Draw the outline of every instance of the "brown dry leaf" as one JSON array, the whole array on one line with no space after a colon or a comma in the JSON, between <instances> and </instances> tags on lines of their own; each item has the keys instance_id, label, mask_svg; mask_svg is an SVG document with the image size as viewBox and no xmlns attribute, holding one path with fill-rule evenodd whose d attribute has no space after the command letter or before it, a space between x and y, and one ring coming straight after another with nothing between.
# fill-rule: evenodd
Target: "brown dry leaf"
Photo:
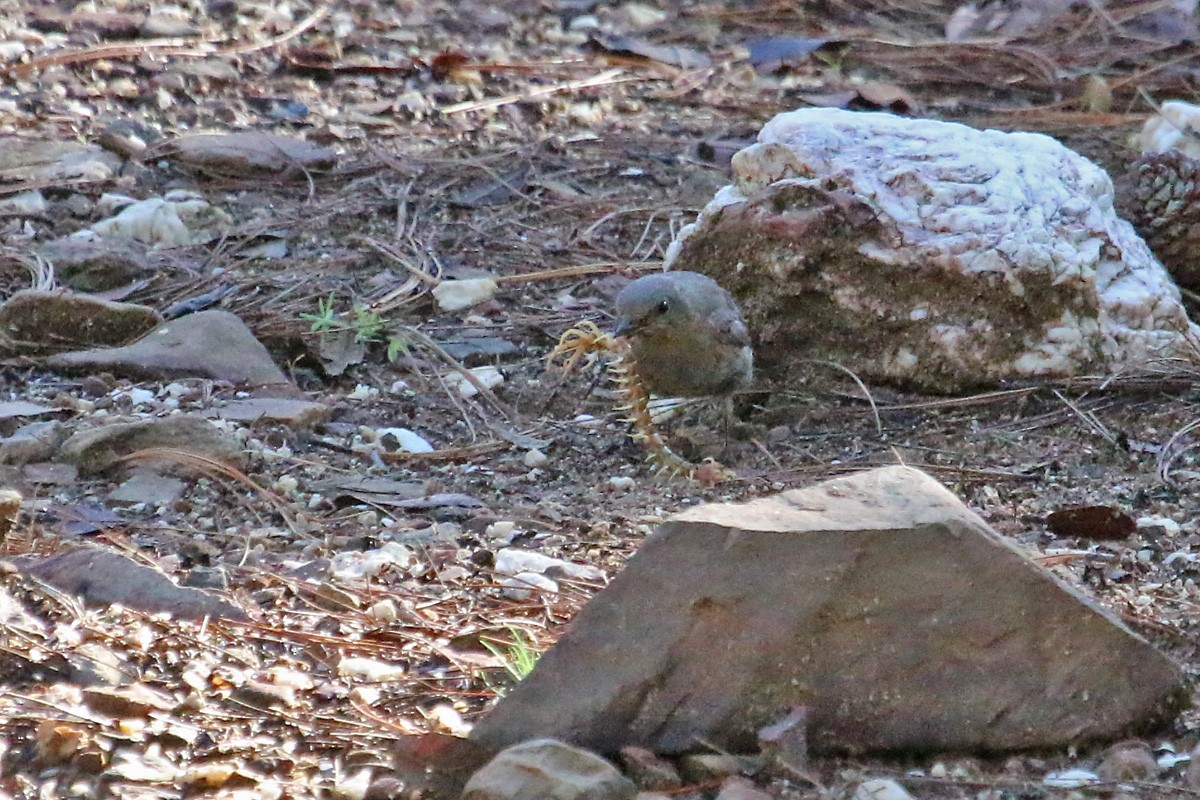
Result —
<instances>
[{"instance_id":1,"label":"brown dry leaf","mask_svg":"<svg viewBox=\"0 0 1200 800\"><path fill-rule=\"evenodd\" d=\"M705 68L711 65L711 59L706 55L694 49L675 45L657 45L638 37L620 35L594 34L587 45L590 50L610 58L638 61L653 61L674 67L685 69L696 69Z\"/></svg>"},{"instance_id":2,"label":"brown dry leaf","mask_svg":"<svg viewBox=\"0 0 1200 800\"><path fill-rule=\"evenodd\" d=\"M331 169L338 156L332 148L313 144L307 141L271 133L245 132L226 134L198 134L179 138L163 144L156 155L168 157L185 166L212 173L244 177L251 174L321 171Z\"/></svg>"},{"instance_id":3,"label":"brown dry leaf","mask_svg":"<svg viewBox=\"0 0 1200 800\"><path fill-rule=\"evenodd\" d=\"M1136 523L1129 515L1117 508L1097 505L1065 508L1057 510L1048 515L1046 523L1051 532L1060 537L1076 537L1097 540L1123 539L1136 531Z\"/></svg>"}]
</instances>

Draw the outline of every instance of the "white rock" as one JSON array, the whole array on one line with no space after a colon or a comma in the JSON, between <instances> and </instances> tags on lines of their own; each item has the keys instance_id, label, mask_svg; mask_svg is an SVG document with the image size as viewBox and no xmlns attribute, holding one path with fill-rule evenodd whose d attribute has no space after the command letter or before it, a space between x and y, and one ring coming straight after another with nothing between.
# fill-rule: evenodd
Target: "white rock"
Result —
<instances>
[{"instance_id":1,"label":"white rock","mask_svg":"<svg viewBox=\"0 0 1200 800\"><path fill-rule=\"evenodd\" d=\"M406 670L400 665L364 657L345 657L338 663L337 673L340 677L353 679L371 683L377 683L402 680L406 675Z\"/></svg>"},{"instance_id":2,"label":"white rock","mask_svg":"<svg viewBox=\"0 0 1200 800\"><path fill-rule=\"evenodd\" d=\"M1043 780L1044 785L1054 788L1074 789L1101 782L1100 778L1093 772L1082 769L1068 769L1070 770L1055 771L1046 775Z\"/></svg>"},{"instance_id":3,"label":"white rock","mask_svg":"<svg viewBox=\"0 0 1200 800\"><path fill-rule=\"evenodd\" d=\"M962 124L814 107L775 116L760 132L757 143L733 156L734 184L721 189L693 225L686 226L669 248L665 262L672 268L717 271L702 263L706 246L741 232L732 225L783 226L777 240L721 276L741 299L793 301L792 293L820 284L831 308L823 314L865 332L861 357L842 339L843 353L809 352L812 357L832 358L866 377L932 382L935 371L946 383L979 384L1030 377L1143 371L1162 357L1193 358L1188 341L1200 335L1185 313L1177 287L1130 225L1115 214L1110 176L1097 166L1047 135L972 129ZM874 219L850 240L857 251L833 263L809 263L786 238L803 227L802 197L827 191L855 198ZM927 280L940 282L928 292L890 292L887 286ZM753 318L778 311L767 306L748 314L750 328L782 320ZM769 342L783 354L801 346L779 334ZM806 332L817 338L840 327L825 325ZM838 349L832 332L827 341L811 346ZM726 253L713 250L713 259L725 260ZM852 255L864 264L843 264Z\"/></svg>"},{"instance_id":4,"label":"white rock","mask_svg":"<svg viewBox=\"0 0 1200 800\"><path fill-rule=\"evenodd\" d=\"M339 777L329 789L330 796L339 800L363 800L366 796L371 783L372 771L368 769L361 769L349 776Z\"/></svg>"},{"instance_id":5,"label":"white rock","mask_svg":"<svg viewBox=\"0 0 1200 800\"><path fill-rule=\"evenodd\" d=\"M1141 131L1134 138L1133 145L1143 154L1157 153L1175 149L1192 158L1200 158L1200 140L1193 132L1200 131L1200 106L1178 100L1173 100L1162 103L1158 112L1146 120Z\"/></svg>"},{"instance_id":6,"label":"white rock","mask_svg":"<svg viewBox=\"0 0 1200 800\"><path fill-rule=\"evenodd\" d=\"M339 552L331 560L329 570L331 575L343 582L349 582L377 576L385 570L393 568L401 572L407 572L413 568L417 561L414 551L406 546L396 542L387 542L377 549L355 552Z\"/></svg>"},{"instance_id":7,"label":"white rock","mask_svg":"<svg viewBox=\"0 0 1200 800\"><path fill-rule=\"evenodd\" d=\"M48 206L44 197L39 190L31 190L0 198L0 211L17 215L34 214L42 214L47 210Z\"/></svg>"},{"instance_id":8,"label":"white rock","mask_svg":"<svg viewBox=\"0 0 1200 800\"><path fill-rule=\"evenodd\" d=\"M511 540L516 531L516 523L512 521L498 521L487 525L484 534L488 539Z\"/></svg>"},{"instance_id":9,"label":"white rock","mask_svg":"<svg viewBox=\"0 0 1200 800\"><path fill-rule=\"evenodd\" d=\"M504 578L500 582L502 595L512 600L525 600L532 596L535 590L540 592L557 593L559 589L557 582L539 573L533 572L521 572L513 576Z\"/></svg>"},{"instance_id":10,"label":"white rock","mask_svg":"<svg viewBox=\"0 0 1200 800\"><path fill-rule=\"evenodd\" d=\"M605 576L603 571L595 567L577 564L530 551L513 548L505 548L496 553L494 570L504 575L517 575L524 572L545 573L552 569L565 578L589 581L602 581Z\"/></svg>"},{"instance_id":11,"label":"white rock","mask_svg":"<svg viewBox=\"0 0 1200 800\"><path fill-rule=\"evenodd\" d=\"M523 461L524 465L531 468L537 468L545 465L549 459L543 452L537 449L531 449L524 454Z\"/></svg>"},{"instance_id":12,"label":"white rock","mask_svg":"<svg viewBox=\"0 0 1200 800\"><path fill-rule=\"evenodd\" d=\"M494 296L498 288L496 282L489 278L480 278L476 279L452 280L444 280L432 289L432 294L441 310L451 312L468 308Z\"/></svg>"},{"instance_id":13,"label":"white rock","mask_svg":"<svg viewBox=\"0 0 1200 800\"><path fill-rule=\"evenodd\" d=\"M489 389L501 385L505 380L503 375L495 366L488 365L468 369L472 376L481 384ZM469 398L478 394L479 390L474 384L459 372L455 371L448 375L447 379L457 386L458 393L464 398Z\"/></svg>"},{"instance_id":14,"label":"white rock","mask_svg":"<svg viewBox=\"0 0 1200 800\"><path fill-rule=\"evenodd\" d=\"M395 601L389 598L377 602L367 609L367 614L374 619L381 622L392 622L399 618L399 608Z\"/></svg>"},{"instance_id":15,"label":"white rock","mask_svg":"<svg viewBox=\"0 0 1200 800\"><path fill-rule=\"evenodd\" d=\"M912 796L898 783L891 779L877 778L863 781L855 789L852 800L913 800Z\"/></svg>"},{"instance_id":16,"label":"white rock","mask_svg":"<svg viewBox=\"0 0 1200 800\"><path fill-rule=\"evenodd\" d=\"M378 441L387 436L392 436L396 441L400 452L419 453L433 452L434 448L428 441L410 429L404 428L381 428L376 431Z\"/></svg>"},{"instance_id":17,"label":"white rock","mask_svg":"<svg viewBox=\"0 0 1200 800\"><path fill-rule=\"evenodd\" d=\"M233 220L227 213L195 195L180 195L172 193L166 198L148 198L124 207L118 214L95 223L89 231L104 238L131 238L151 245L168 248L205 243L215 238L232 225Z\"/></svg>"},{"instance_id":18,"label":"white rock","mask_svg":"<svg viewBox=\"0 0 1200 800\"><path fill-rule=\"evenodd\" d=\"M611 476L608 481L609 485L615 490L624 492L628 491L635 486L635 481L633 477L627 476Z\"/></svg>"},{"instance_id":19,"label":"white rock","mask_svg":"<svg viewBox=\"0 0 1200 800\"><path fill-rule=\"evenodd\" d=\"M1155 515L1139 517L1135 522L1138 531L1147 534L1165 536L1172 538L1177 537L1181 532L1181 525L1171 518Z\"/></svg>"},{"instance_id":20,"label":"white rock","mask_svg":"<svg viewBox=\"0 0 1200 800\"><path fill-rule=\"evenodd\" d=\"M363 384L357 384L354 390L345 396L347 400L362 401L372 399L379 396L379 392L378 388Z\"/></svg>"}]
</instances>

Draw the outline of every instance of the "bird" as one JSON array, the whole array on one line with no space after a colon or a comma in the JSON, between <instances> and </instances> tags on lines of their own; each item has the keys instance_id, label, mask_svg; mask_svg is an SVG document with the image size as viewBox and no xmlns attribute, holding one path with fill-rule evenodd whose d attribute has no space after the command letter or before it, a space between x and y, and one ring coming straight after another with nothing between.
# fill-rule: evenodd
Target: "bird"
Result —
<instances>
[{"instance_id":1,"label":"bird","mask_svg":"<svg viewBox=\"0 0 1200 800\"><path fill-rule=\"evenodd\" d=\"M649 391L661 397L696 398L714 396L728 397L749 385L753 375L753 354L749 332L739 306L730 293L709 277L695 272L681 270L654 273L636 279L619 292L616 299L617 324L614 334L629 339L634 371Z\"/></svg>"}]
</instances>

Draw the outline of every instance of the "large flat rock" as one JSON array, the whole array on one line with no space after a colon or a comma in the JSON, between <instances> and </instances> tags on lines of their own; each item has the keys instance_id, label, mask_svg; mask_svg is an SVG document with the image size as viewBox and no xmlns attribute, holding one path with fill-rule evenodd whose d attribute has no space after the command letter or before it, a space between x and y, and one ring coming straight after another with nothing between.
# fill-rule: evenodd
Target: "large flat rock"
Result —
<instances>
[{"instance_id":1,"label":"large flat rock","mask_svg":"<svg viewBox=\"0 0 1200 800\"><path fill-rule=\"evenodd\" d=\"M756 731L801 705L807 708L809 746L816 752L922 750L994 751L1048 747L1111 738L1169 719L1183 699L1182 673L1173 662L1106 612L1033 562L929 476L910 468L889 467L742 504L705 505L677 515L663 524L617 577L582 610L567 633L473 731L472 739L496 748L535 737L553 737L607 753L632 744L668 753L692 750L706 742L738 752L754 749Z\"/></svg>"}]
</instances>

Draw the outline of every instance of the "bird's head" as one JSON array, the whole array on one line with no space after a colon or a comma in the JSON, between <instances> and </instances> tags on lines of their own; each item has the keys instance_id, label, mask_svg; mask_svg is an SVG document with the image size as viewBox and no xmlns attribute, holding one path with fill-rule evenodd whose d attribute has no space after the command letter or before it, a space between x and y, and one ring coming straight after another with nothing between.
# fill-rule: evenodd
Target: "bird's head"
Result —
<instances>
[{"instance_id":1,"label":"bird's head","mask_svg":"<svg viewBox=\"0 0 1200 800\"><path fill-rule=\"evenodd\" d=\"M619 336L642 335L653 335L657 332L677 331L689 324L693 314L682 285L673 273L657 273L639 278L628 285L617 295L616 308L618 320L614 333Z\"/></svg>"}]
</instances>

